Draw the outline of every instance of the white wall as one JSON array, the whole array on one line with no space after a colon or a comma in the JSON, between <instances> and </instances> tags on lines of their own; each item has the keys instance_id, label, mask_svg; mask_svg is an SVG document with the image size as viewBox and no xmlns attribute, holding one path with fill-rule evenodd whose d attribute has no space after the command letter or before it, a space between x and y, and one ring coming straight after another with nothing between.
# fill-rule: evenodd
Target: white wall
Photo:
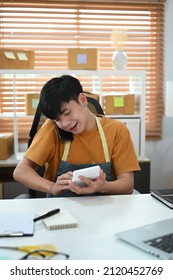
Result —
<instances>
[{"instance_id":1,"label":"white wall","mask_svg":"<svg viewBox=\"0 0 173 280\"><path fill-rule=\"evenodd\" d=\"M163 117L163 136L162 140L158 141L146 141L146 155L151 161L151 188L169 188L173 182L173 117ZM166 81L173 81L173 0L167 0L165 7L165 53L164 57L165 61L164 66L164 73L165 89L166 87Z\"/></svg>"}]
</instances>

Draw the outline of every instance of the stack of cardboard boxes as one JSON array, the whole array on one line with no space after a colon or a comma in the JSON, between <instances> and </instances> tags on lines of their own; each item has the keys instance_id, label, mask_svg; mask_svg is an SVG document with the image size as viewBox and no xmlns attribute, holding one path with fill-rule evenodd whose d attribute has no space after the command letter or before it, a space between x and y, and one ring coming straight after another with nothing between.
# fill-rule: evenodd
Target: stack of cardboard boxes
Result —
<instances>
[{"instance_id":1,"label":"stack of cardboard boxes","mask_svg":"<svg viewBox=\"0 0 173 280\"><path fill-rule=\"evenodd\" d=\"M8 158L9 156L13 154L14 144L14 137L13 133L0 133L0 160L4 160Z\"/></svg>"}]
</instances>

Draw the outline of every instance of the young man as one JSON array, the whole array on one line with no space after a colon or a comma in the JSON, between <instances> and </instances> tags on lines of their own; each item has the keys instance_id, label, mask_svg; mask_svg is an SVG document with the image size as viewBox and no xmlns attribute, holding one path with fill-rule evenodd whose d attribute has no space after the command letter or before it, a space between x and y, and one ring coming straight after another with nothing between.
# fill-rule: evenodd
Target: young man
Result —
<instances>
[{"instance_id":1,"label":"young man","mask_svg":"<svg viewBox=\"0 0 173 280\"><path fill-rule=\"evenodd\" d=\"M134 171L140 170L130 135L126 125L119 121L101 116L96 116L87 108L87 99L84 93L81 85L78 79L68 75L64 75L60 77L53 78L46 83L41 90L40 101L41 109L44 115L48 118L37 133L31 145L25 153L23 158L14 170L14 179L22 183L32 189L47 193L51 196L67 196L113 194L129 194L133 192L134 180ZM88 187L80 187L72 182L73 171L82 168L87 167L97 165L101 166L100 177L93 181L84 177L79 178L85 182ZM73 141L62 141L58 136L57 131L57 127L63 130L71 133L73 137ZM46 171L43 179L36 171L39 167L46 164Z\"/></svg>"}]
</instances>

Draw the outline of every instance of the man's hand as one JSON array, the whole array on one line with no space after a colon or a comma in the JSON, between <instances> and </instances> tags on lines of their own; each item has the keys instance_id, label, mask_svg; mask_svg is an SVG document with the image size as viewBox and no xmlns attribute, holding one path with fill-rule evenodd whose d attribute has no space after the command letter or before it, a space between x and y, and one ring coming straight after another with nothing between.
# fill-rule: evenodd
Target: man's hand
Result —
<instances>
[{"instance_id":1,"label":"man's hand","mask_svg":"<svg viewBox=\"0 0 173 280\"><path fill-rule=\"evenodd\" d=\"M73 192L74 192L79 195L81 194L85 194L100 193L106 181L105 182L106 174L102 171L104 170L101 170L98 178L95 180L94 181L87 178L83 176L79 176L79 179L84 182L87 186L85 187L81 187L76 184L72 182L69 182L70 186L70 190Z\"/></svg>"},{"instance_id":2,"label":"man's hand","mask_svg":"<svg viewBox=\"0 0 173 280\"><path fill-rule=\"evenodd\" d=\"M72 178L73 174L70 170L69 172L63 174L59 176L58 176L56 181L51 188L51 194L55 195L55 196L63 192L65 192L69 190L71 188L70 183L72 182Z\"/></svg>"}]
</instances>

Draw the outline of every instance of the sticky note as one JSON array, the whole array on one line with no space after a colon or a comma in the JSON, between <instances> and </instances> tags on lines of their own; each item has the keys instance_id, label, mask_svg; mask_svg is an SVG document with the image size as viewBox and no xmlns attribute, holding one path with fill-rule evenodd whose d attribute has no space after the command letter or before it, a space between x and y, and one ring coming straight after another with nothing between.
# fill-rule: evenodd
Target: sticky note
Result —
<instances>
[{"instance_id":1,"label":"sticky note","mask_svg":"<svg viewBox=\"0 0 173 280\"><path fill-rule=\"evenodd\" d=\"M6 52L4 53L6 57L10 59L14 59L15 61L16 58L13 52L8 51L4 51Z\"/></svg>"},{"instance_id":2,"label":"sticky note","mask_svg":"<svg viewBox=\"0 0 173 280\"><path fill-rule=\"evenodd\" d=\"M19 52L17 54L19 60L25 61L29 60L28 59L25 53Z\"/></svg>"},{"instance_id":3,"label":"sticky note","mask_svg":"<svg viewBox=\"0 0 173 280\"><path fill-rule=\"evenodd\" d=\"M85 54L78 54L77 57L77 63L80 64L87 64L87 55Z\"/></svg>"},{"instance_id":4,"label":"sticky note","mask_svg":"<svg viewBox=\"0 0 173 280\"><path fill-rule=\"evenodd\" d=\"M38 104L39 100L37 99L32 99L32 108L36 108Z\"/></svg>"},{"instance_id":5,"label":"sticky note","mask_svg":"<svg viewBox=\"0 0 173 280\"><path fill-rule=\"evenodd\" d=\"M114 97L114 107L124 107L124 100L123 96L119 96L117 97L118 96Z\"/></svg>"}]
</instances>

